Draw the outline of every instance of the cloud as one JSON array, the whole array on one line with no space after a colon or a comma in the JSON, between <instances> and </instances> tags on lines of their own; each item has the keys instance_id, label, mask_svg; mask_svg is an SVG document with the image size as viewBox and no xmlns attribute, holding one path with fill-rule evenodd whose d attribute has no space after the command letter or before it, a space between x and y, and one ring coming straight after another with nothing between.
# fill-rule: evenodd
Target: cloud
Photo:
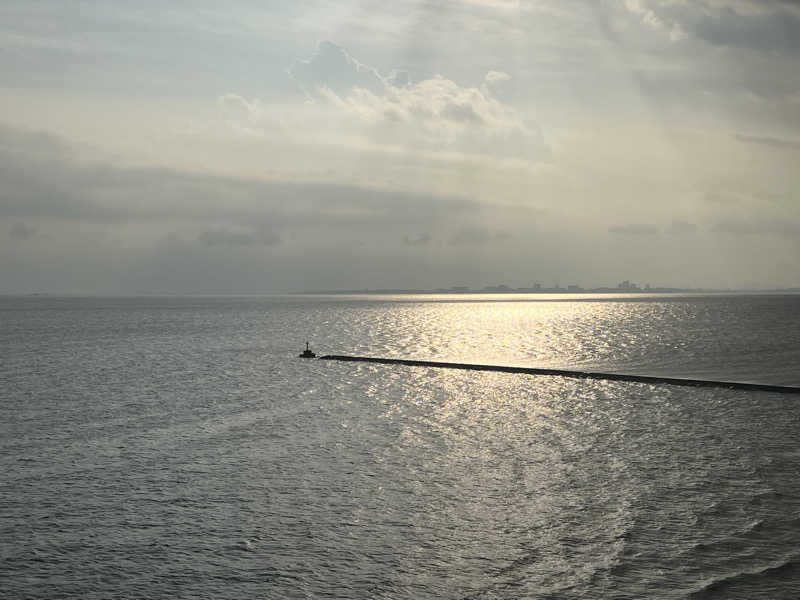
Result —
<instances>
[{"instance_id":1,"label":"cloud","mask_svg":"<svg viewBox=\"0 0 800 600\"><path fill-rule=\"evenodd\" d=\"M671 234L679 235L696 233L698 228L696 224L685 221L679 220L673 220L667 231Z\"/></svg>"},{"instance_id":2,"label":"cloud","mask_svg":"<svg viewBox=\"0 0 800 600\"><path fill-rule=\"evenodd\" d=\"M387 78L352 57L341 47L330 42L322 42L312 59L296 62L288 72L315 101L335 109L340 117L353 119L349 129L368 136L369 140L385 144L404 145L417 151L454 152L537 161L549 159L549 152L538 129L523 120L516 111L493 94L512 78L509 74L499 71L489 71L479 87L463 87L440 74L418 82L412 82L406 72L395 72Z\"/></svg>"},{"instance_id":3,"label":"cloud","mask_svg":"<svg viewBox=\"0 0 800 600\"><path fill-rule=\"evenodd\" d=\"M659 4L653 3L646 0L625 0L624 4L628 11L638 16L643 24L653 29L664 31L668 35L671 40L676 41L685 38L686 34L679 23L667 19L663 16L659 14Z\"/></svg>"},{"instance_id":4,"label":"cloud","mask_svg":"<svg viewBox=\"0 0 800 600\"><path fill-rule=\"evenodd\" d=\"M503 231L492 232L488 228L476 226L477 227L465 227L458 230L450 237L450 244L454 246L475 245L479 246L488 244L492 242L509 240L512 236L509 232Z\"/></svg>"},{"instance_id":5,"label":"cloud","mask_svg":"<svg viewBox=\"0 0 800 600\"><path fill-rule=\"evenodd\" d=\"M766 201L773 204L788 204L794 202L792 194L787 192L760 191L762 192L754 192L753 197L757 199Z\"/></svg>"},{"instance_id":6,"label":"cloud","mask_svg":"<svg viewBox=\"0 0 800 600\"><path fill-rule=\"evenodd\" d=\"M789 2L739 1L741 2L709 2L711 9L706 17L697 19L693 29L697 36L714 45L745 47L766 52L776 52L790 56L800 56L800 15L797 11L798 4Z\"/></svg>"},{"instance_id":7,"label":"cloud","mask_svg":"<svg viewBox=\"0 0 800 600\"><path fill-rule=\"evenodd\" d=\"M508 73L492 70L487 73L481 86L481 89L484 94L488 96L494 96L496 97L502 94L508 82L512 81L512 77Z\"/></svg>"},{"instance_id":8,"label":"cloud","mask_svg":"<svg viewBox=\"0 0 800 600\"><path fill-rule=\"evenodd\" d=\"M245 247L260 244L266 246L276 245L282 242L281 238L273 233L263 232L256 233L243 231L234 231L224 228L203 231L198 237L199 241L206 246L211 247L221 246L229 248L238 247Z\"/></svg>"},{"instance_id":9,"label":"cloud","mask_svg":"<svg viewBox=\"0 0 800 600\"><path fill-rule=\"evenodd\" d=\"M800 3L788 0L765 1L761 0L695 0L688 2L657 0L624 0L625 9L647 27L661 32L674 41L692 37L714 45L749 48L765 52L775 52L790 56L797 56L800 52Z\"/></svg>"},{"instance_id":10,"label":"cloud","mask_svg":"<svg viewBox=\"0 0 800 600\"><path fill-rule=\"evenodd\" d=\"M648 235L657 234L659 229L654 226L645 224L630 224L628 225L614 226L609 228L608 231L615 234L634 235Z\"/></svg>"},{"instance_id":11,"label":"cloud","mask_svg":"<svg viewBox=\"0 0 800 600\"><path fill-rule=\"evenodd\" d=\"M296 239L308 239L321 244L350 240L357 236L378 240L402 238L408 231L428 231L433 227L446 229L451 219L480 215L490 210L489 206L462 196L415 193L365 186L317 182L270 180L190 172L172 169L111 166L107 164L79 164L60 154L61 144L59 140L0 128L0 219L18 220L9 233L14 239L24 239L34 233L39 222L70 224L71 228L97 226L105 230L130 225L132 230L183 231L187 237L205 248L242 248L250 246L285 246L294 244ZM421 245L430 241L425 234L409 238L409 243ZM65 228L47 227L56 236Z\"/></svg>"},{"instance_id":12,"label":"cloud","mask_svg":"<svg viewBox=\"0 0 800 600\"><path fill-rule=\"evenodd\" d=\"M264 226L268 232L280 228L308 228L323 227L328 229L424 227L468 211L482 210L479 204L465 197L430 194L417 194L363 186L313 182L269 180L199 173L162 168L117 167L104 164L77 164L68 159L69 153L60 154L61 143L55 138L51 147L48 137L0 128L0 217L29 220L40 218L114 223L133 222L150 222L173 219L213 225L209 230L222 225L221 221L251 227ZM214 233L207 241L221 239Z\"/></svg>"},{"instance_id":13,"label":"cloud","mask_svg":"<svg viewBox=\"0 0 800 600\"><path fill-rule=\"evenodd\" d=\"M326 89L338 94L353 88L359 88L379 94L386 88L387 82L374 68L364 65L348 54L344 48L329 41L322 41L319 45L316 52L310 59L297 61L288 69L290 75L310 97L314 97Z\"/></svg>"},{"instance_id":14,"label":"cloud","mask_svg":"<svg viewBox=\"0 0 800 600\"><path fill-rule=\"evenodd\" d=\"M740 142L751 144L757 144L767 146L778 149L793 150L800 150L800 141L790 140L781 138L777 138L765 136L755 136L740 134L736 134L735 137Z\"/></svg>"},{"instance_id":15,"label":"cloud","mask_svg":"<svg viewBox=\"0 0 800 600\"><path fill-rule=\"evenodd\" d=\"M247 122L254 123L263 115L264 111L259 100L254 100L250 101L240 95L230 93L217 97L217 103L226 119L233 122Z\"/></svg>"},{"instance_id":16,"label":"cloud","mask_svg":"<svg viewBox=\"0 0 800 600\"><path fill-rule=\"evenodd\" d=\"M17 222L12 225L9 230L9 235L13 238L19 240L27 240L35 236L38 230L37 226L29 225L23 222Z\"/></svg>"},{"instance_id":17,"label":"cloud","mask_svg":"<svg viewBox=\"0 0 800 600\"><path fill-rule=\"evenodd\" d=\"M778 219L769 219L755 218L751 219L733 218L726 218L715 223L712 227L713 232L728 234L745 235L776 235L794 237L800 234L800 222Z\"/></svg>"},{"instance_id":18,"label":"cloud","mask_svg":"<svg viewBox=\"0 0 800 600\"><path fill-rule=\"evenodd\" d=\"M405 245L410 246L425 246L429 245L432 240L432 236L428 232L424 232L413 236L408 235L404 236L403 240Z\"/></svg>"},{"instance_id":19,"label":"cloud","mask_svg":"<svg viewBox=\"0 0 800 600\"><path fill-rule=\"evenodd\" d=\"M711 192L704 195L703 200L709 204L730 205L739 203L741 199L737 196L716 192Z\"/></svg>"}]
</instances>

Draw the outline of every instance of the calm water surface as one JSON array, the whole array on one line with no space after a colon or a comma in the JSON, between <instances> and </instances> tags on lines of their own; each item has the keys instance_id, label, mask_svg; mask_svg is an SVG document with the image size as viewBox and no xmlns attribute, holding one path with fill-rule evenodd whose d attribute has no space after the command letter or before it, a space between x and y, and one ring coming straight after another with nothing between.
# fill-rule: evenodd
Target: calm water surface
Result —
<instances>
[{"instance_id":1,"label":"calm water surface","mask_svg":"<svg viewBox=\"0 0 800 600\"><path fill-rule=\"evenodd\" d=\"M431 297L140 298L136 299L0 298L0 596L11 598L620 598L796 598L800 582L800 399L776 394L316 361L295 359L307 338L319 352L603 370L800 385L800 296L647 298Z\"/></svg>"}]
</instances>

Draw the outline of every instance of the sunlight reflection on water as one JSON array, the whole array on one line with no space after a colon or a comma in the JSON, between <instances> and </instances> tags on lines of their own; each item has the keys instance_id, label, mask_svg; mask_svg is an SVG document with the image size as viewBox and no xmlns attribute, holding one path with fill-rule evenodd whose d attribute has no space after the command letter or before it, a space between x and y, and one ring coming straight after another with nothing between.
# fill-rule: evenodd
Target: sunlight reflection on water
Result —
<instances>
[{"instance_id":1,"label":"sunlight reflection on water","mask_svg":"<svg viewBox=\"0 0 800 600\"><path fill-rule=\"evenodd\" d=\"M348 339L351 347L331 349L330 353L589 370L617 370L631 373L792 384L800 382L800 374L792 365L800 364L800 325L789 315L800 308L800 296L768 298L659 298L605 301L508 301L504 300L412 303L399 301L361 304L355 307L342 306L342 315L331 323L336 329L336 340ZM327 344L328 332L318 331L323 344Z\"/></svg>"}]
</instances>

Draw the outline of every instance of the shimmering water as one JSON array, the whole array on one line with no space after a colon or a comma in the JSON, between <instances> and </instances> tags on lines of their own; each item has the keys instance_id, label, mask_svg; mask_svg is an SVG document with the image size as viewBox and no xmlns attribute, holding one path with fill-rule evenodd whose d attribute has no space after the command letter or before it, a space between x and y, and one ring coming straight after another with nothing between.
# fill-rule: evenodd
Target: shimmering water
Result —
<instances>
[{"instance_id":1,"label":"shimmering water","mask_svg":"<svg viewBox=\"0 0 800 600\"><path fill-rule=\"evenodd\" d=\"M363 364L304 361L294 358L308 338L319 352L542 366L800 384L800 296L587 299L494 297L462 298L178 298L146 299L0 298L0 596L12 598L567 598L797 598L800 581L800 402L796 396Z\"/></svg>"}]
</instances>

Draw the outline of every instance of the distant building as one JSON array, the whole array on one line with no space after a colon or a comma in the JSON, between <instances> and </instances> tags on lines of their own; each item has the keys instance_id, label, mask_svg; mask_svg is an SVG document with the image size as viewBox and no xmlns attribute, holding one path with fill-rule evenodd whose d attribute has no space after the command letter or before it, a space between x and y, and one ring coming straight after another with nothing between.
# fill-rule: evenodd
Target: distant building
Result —
<instances>
[{"instance_id":1,"label":"distant building","mask_svg":"<svg viewBox=\"0 0 800 600\"><path fill-rule=\"evenodd\" d=\"M618 284L617 288L621 290L627 291L631 291L640 290L639 286L635 283L630 282L628 279Z\"/></svg>"},{"instance_id":2,"label":"distant building","mask_svg":"<svg viewBox=\"0 0 800 600\"><path fill-rule=\"evenodd\" d=\"M500 284L496 286L486 286L482 291L489 292L507 292L514 291L510 287L504 284Z\"/></svg>"}]
</instances>

